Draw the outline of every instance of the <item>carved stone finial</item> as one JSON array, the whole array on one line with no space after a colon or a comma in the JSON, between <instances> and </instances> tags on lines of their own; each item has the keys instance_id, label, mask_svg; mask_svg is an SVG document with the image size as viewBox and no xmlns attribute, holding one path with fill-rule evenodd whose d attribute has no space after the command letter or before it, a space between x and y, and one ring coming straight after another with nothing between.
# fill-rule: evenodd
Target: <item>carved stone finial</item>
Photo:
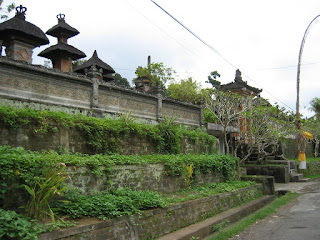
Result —
<instances>
[{"instance_id":1,"label":"carved stone finial","mask_svg":"<svg viewBox=\"0 0 320 240\"><path fill-rule=\"evenodd\" d=\"M24 20L25 20L25 13L27 10L27 8L22 6L21 4L20 6L16 7L16 17L20 18Z\"/></svg>"},{"instance_id":2,"label":"carved stone finial","mask_svg":"<svg viewBox=\"0 0 320 240\"><path fill-rule=\"evenodd\" d=\"M60 14L57 15L58 22L63 21L64 23L65 19L65 14L60 13Z\"/></svg>"},{"instance_id":3,"label":"carved stone finial","mask_svg":"<svg viewBox=\"0 0 320 240\"><path fill-rule=\"evenodd\" d=\"M148 59L148 67L151 63L151 56L149 54Z\"/></svg>"},{"instance_id":4,"label":"carved stone finial","mask_svg":"<svg viewBox=\"0 0 320 240\"><path fill-rule=\"evenodd\" d=\"M236 71L235 82L243 82L241 74L241 72L238 68Z\"/></svg>"}]
</instances>

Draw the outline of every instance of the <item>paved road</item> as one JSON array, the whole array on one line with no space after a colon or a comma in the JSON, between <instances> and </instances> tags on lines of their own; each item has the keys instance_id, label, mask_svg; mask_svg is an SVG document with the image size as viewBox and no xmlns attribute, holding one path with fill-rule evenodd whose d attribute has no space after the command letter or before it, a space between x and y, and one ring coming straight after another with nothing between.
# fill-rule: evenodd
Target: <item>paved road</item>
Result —
<instances>
[{"instance_id":1,"label":"paved road","mask_svg":"<svg viewBox=\"0 0 320 240\"><path fill-rule=\"evenodd\" d=\"M277 184L276 189L289 189L292 191L303 193L296 200L285 206L279 209L277 213L270 216L262 221L255 224L239 235L233 238L235 240L305 240L320 240L320 181L315 182L305 183L290 183L290 185L282 185Z\"/></svg>"}]
</instances>

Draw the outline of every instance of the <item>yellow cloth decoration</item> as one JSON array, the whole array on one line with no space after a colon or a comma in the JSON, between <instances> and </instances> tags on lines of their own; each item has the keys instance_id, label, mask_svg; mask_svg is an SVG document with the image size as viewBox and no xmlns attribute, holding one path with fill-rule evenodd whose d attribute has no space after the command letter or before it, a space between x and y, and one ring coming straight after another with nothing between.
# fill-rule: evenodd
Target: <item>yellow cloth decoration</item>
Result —
<instances>
[{"instance_id":1,"label":"yellow cloth decoration","mask_svg":"<svg viewBox=\"0 0 320 240\"><path fill-rule=\"evenodd\" d=\"M306 138L312 140L313 138L312 134L306 131L305 131L301 134Z\"/></svg>"}]
</instances>

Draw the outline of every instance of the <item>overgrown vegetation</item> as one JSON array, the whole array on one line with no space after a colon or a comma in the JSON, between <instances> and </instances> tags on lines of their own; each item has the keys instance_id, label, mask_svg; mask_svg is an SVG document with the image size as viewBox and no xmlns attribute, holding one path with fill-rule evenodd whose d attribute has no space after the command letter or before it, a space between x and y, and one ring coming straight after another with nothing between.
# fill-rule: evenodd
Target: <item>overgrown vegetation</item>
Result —
<instances>
[{"instance_id":1,"label":"overgrown vegetation","mask_svg":"<svg viewBox=\"0 0 320 240\"><path fill-rule=\"evenodd\" d=\"M78 192L73 191L65 195L63 199L67 202L55 202L54 205L58 210L58 214L67 215L72 218L80 218L85 216L92 217L99 217L100 219L104 219L130 215L141 212L141 210L160 207L165 207L167 203L164 198L159 195L161 194L151 191L134 191L127 188L112 190L105 192L99 192L95 194L86 196Z\"/></svg>"},{"instance_id":2,"label":"overgrown vegetation","mask_svg":"<svg viewBox=\"0 0 320 240\"><path fill-rule=\"evenodd\" d=\"M190 200L206 197L217 194L227 192L233 192L241 188L252 186L257 184L256 182L248 181L241 181L233 180L235 181L231 181L216 183L212 183L206 184L196 187L182 189L172 194L163 194L163 195L168 197L166 197L168 204L173 204ZM254 200L255 199L261 196L254 196Z\"/></svg>"},{"instance_id":3,"label":"overgrown vegetation","mask_svg":"<svg viewBox=\"0 0 320 240\"><path fill-rule=\"evenodd\" d=\"M49 217L50 217L52 222L55 222L55 215L50 206L50 201L52 201L55 195L59 196L67 189L64 185L64 181L66 177L64 173L65 164L61 163L57 163L58 167L56 168L53 167L45 176L45 180L38 182L36 182L34 186L23 185L31 196L29 201L25 208L26 214L30 217L41 221Z\"/></svg>"},{"instance_id":4,"label":"overgrown vegetation","mask_svg":"<svg viewBox=\"0 0 320 240\"><path fill-rule=\"evenodd\" d=\"M33 222L28 218L22 215L15 212L16 211L7 210L7 211L0 208L0 239L16 239L23 240L38 239L37 235L41 232L40 229L40 225Z\"/></svg>"},{"instance_id":5,"label":"overgrown vegetation","mask_svg":"<svg viewBox=\"0 0 320 240\"><path fill-rule=\"evenodd\" d=\"M60 154L54 151L46 152L27 151L23 148L14 148L7 146L0 146L0 187L0 204L13 184L19 192L24 189L23 185L34 186L38 183L47 180L46 175L56 164L62 162L69 166L87 166L91 168L93 172L99 176L110 171L112 166L117 165L150 164L148 163L164 163L167 174L173 176L181 175L185 170L185 166L193 164L193 174L195 175L201 172L205 173L212 171L219 173L227 180L232 179L239 162L237 158L223 155L134 155L104 155L102 154L90 155L66 153Z\"/></svg>"},{"instance_id":6,"label":"overgrown vegetation","mask_svg":"<svg viewBox=\"0 0 320 240\"><path fill-rule=\"evenodd\" d=\"M62 128L75 128L79 130L85 138L89 147L93 153L99 153L110 154L121 153L120 142L127 139L131 136L146 137L157 146L158 153L172 154L176 154L180 153L180 142L185 137L196 143L200 143L202 147L203 152L210 153L214 153L216 138L199 129L192 129L176 124L173 118L166 118L157 125L151 125L135 122L133 118L129 114L125 114L121 117L117 119L106 118L102 119L80 115L75 115L62 112L42 111L38 111L27 108L21 109L0 105L0 122L13 129L26 126L32 126L34 134L44 134L58 132Z\"/></svg>"}]
</instances>

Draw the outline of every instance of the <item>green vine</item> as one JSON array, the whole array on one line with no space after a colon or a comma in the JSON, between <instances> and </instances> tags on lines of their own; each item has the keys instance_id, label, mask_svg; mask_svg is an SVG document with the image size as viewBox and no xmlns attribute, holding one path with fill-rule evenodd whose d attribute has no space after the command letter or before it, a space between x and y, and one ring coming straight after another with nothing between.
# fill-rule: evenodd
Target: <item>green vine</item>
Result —
<instances>
[{"instance_id":1,"label":"green vine","mask_svg":"<svg viewBox=\"0 0 320 240\"><path fill-rule=\"evenodd\" d=\"M178 125L174 122L174 118L165 119L156 125L152 125L135 122L130 113L123 114L117 119L106 118L102 119L80 115L67 114L63 112L41 111L34 110L27 108L21 109L0 105L0 123L2 123L7 127L13 129L26 126L32 126L34 134L45 134L58 132L62 127L67 128L75 128L79 130L85 138L88 146L93 153L99 153L110 154L121 153L122 150L120 146L121 141L128 139L133 136L141 137L145 137L158 146L158 153L165 154L177 154L181 152L180 143L182 138L186 137L202 146L202 152L211 153L215 152L215 146L216 138L199 129L192 129Z\"/></svg>"}]
</instances>

